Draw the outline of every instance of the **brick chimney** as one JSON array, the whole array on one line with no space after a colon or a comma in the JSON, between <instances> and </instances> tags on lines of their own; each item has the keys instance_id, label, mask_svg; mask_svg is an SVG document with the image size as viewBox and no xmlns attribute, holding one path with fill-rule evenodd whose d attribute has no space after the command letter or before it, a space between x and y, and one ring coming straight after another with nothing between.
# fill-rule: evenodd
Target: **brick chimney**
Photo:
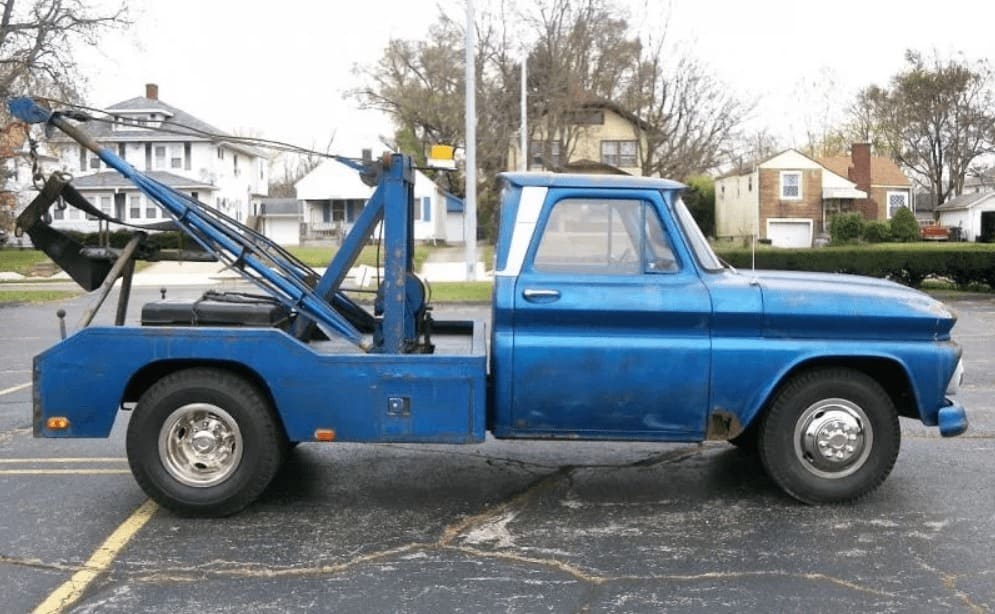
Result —
<instances>
[{"instance_id":1,"label":"brick chimney","mask_svg":"<svg viewBox=\"0 0 995 614\"><path fill-rule=\"evenodd\" d=\"M145 85L146 91L145 98L152 100L158 100L158 85L154 83L148 83Z\"/></svg>"},{"instance_id":2,"label":"brick chimney","mask_svg":"<svg viewBox=\"0 0 995 614\"><path fill-rule=\"evenodd\" d=\"M871 180L870 161L871 156L870 149L870 143L853 143L851 148L852 174L850 178L856 185L859 190L870 193Z\"/></svg>"}]
</instances>

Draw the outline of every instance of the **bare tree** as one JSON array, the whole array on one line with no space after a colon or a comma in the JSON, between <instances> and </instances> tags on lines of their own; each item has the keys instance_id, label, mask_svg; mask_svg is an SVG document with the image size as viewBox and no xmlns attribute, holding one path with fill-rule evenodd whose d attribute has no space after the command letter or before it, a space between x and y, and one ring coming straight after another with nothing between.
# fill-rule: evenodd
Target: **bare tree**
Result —
<instances>
[{"instance_id":1,"label":"bare tree","mask_svg":"<svg viewBox=\"0 0 995 614\"><path fill-rule=\"evenodd\" d=\"M506 168L519 126L520 50L529 39L527 92L530 141L539 144L538 150L519 154L543 157L545 167L556 168L569 160L580 137L593 126L584 120L588 105L606 105L634 121L641 144L640 163L644 174L660 174L681 179L716 167L726 149L723 142L742 119L745 109L688 52L678 53L661 43L649 45L633 32L625 14L614 0L536 0L525 14L514 15L504 0L495 0L496 11L479 13L475 27L478 44L476 73L478 104L477 160L482 177L490 178ZM366 84L353 93L363 107L380 109L392 117L396 127L395 142L414 149L418 156L428 144L442 142L462 145L464 122L464 56L462 27L442 13L424 41L391 41L377 65L356 69ZM497 184L485 179L477 207L483 224L492 223ZM462 178L448 174L450 190L462 194ZM524 29L508 30L517 23L526 25Z\"/></svg>"},{"instance_id":2,"label":"bare tree","mask_svg":"<svg viewBox=\"0 0 995 614\"><path fill-rule=\"evenodd\" d=\"M887 148L898 162L911 171L936 196L938 205L961 192L966 174L981 156L995 152L995 83L992 70L986 61L971 62L963 58L944 60L935 55L928 60L916 51L907 51L906 56L906 69L893 77L886 87L871 85L860 94Z\"/></svg>"},{"instance_id":3,"label":"bare tree","mask_svg":"<svg viewBox=\"0 0 995 614\"><path fill-rule=\"evenodd\" d=\"M84 79L77 71L72 49L79 44L97 45L99 35L109 29L127 24L125 5L106 13L97 13L81 0L3 0L0 18L0 100L6 101L13 95L27 92L60 97L66 99L77 99Z\"/></svg>"},{"instance_id":4,"label":"bare tree","mask_svg":"<svg viewBox=\"0 0 995 614\"><path fill-rule=\"evenodd\" d=\"M334 140L334 133L328 140L324 148L320 149L313 145L310 152L302 153L287 151L282 151L270 160L271 171L268 192L270 197L281 198L296 198L295 184L320 165L326 157L320 154L327 154L331 152Z\"/></svg>"}]
</instances>

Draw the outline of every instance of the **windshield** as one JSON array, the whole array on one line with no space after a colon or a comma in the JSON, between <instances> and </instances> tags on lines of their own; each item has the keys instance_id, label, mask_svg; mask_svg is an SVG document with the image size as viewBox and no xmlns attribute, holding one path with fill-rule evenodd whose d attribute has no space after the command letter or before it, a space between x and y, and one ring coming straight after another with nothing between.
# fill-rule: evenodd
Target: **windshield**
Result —
<instances>
[{"instance_id":1,"label":"windshield","mask_svg":"<svg viewBox=\"0 0 995 614\"><path fill-rule=\"evenodd\" d=\"M711 248L702 232L681 198L679 196L675 201L674 206L679 222L688 241L690 247L699 263L705 270L712 271L722 270L724 267Z\"/></svg>"}]
</instances>

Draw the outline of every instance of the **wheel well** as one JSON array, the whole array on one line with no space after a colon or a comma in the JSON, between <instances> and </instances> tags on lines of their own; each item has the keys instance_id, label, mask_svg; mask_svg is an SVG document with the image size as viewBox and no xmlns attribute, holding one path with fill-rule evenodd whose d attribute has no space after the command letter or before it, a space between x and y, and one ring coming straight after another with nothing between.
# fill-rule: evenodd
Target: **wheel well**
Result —
<instances>
[{"instance_id":1,"label":"wheel well","mask_svg":"<svg viewBox=\"0 0 995 614\"><path fill-rule=\"evenodd\" d=\"M282 426L282 420L269 387L259 374L245 365L237 362L227 361L195 360L163 360L146 365L132 376L125 388L122 403L136 403L144 393L157 381L175 372L196 367L207 367L226 370L240 376L254 384L269 402Z\"/></svg>"},{"instance_id":2,"label":"wheel well","mask_svg":"<svg viewBox=\"0 0 995 614\"><path fill-rule=\"evenodd\" d=\"M891 399L899 416L913 418L918 418L918 407L912 391L911 383L906 372L898 362L885 358L863 357L833 357L814 359L801 363L792 368L779 383L765 403L764 411L788 381L804 372L827 367L837 367L853 369L861 372L875 380L885 391Z\"/></svg>"}]
</instances>

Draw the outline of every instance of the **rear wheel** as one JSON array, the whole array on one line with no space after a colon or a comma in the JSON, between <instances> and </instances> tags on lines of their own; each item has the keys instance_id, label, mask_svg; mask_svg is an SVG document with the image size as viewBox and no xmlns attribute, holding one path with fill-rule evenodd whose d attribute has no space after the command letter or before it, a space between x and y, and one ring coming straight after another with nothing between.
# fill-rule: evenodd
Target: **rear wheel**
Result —
<instances>
[{"instance_id":1,"label":"rear wheel","mask_svg":"<svg viewBox=\"0 0 995 614\"><path fill-rule=\"evenodd\" d=\"M768 474L787 493L804 502L813 504L851 501L867 495L884 481L893 467L900 447L900 430L897 413L889 396L878 383L864 373L848 369L835 368L812 370L791 380L776 397L760 428L758 442L761 459Z\"/></svg>"},{"instance_id":2,"label":"rear wheel","mask_svg":"<svg viewBox=\"0 0 995 614\"><path fill-rule=\"evenodd\" d=\"M192 368L171 374L156 383L143 394L134 411L127 431L127 453L129 464L137 482L148 495L165 507L183 515L224 516L240 510L257 498L272 480L285 456L286 438L270 404L258 388L246 379L225 370L209 368Z\"/></svg>"}]
</instances>

